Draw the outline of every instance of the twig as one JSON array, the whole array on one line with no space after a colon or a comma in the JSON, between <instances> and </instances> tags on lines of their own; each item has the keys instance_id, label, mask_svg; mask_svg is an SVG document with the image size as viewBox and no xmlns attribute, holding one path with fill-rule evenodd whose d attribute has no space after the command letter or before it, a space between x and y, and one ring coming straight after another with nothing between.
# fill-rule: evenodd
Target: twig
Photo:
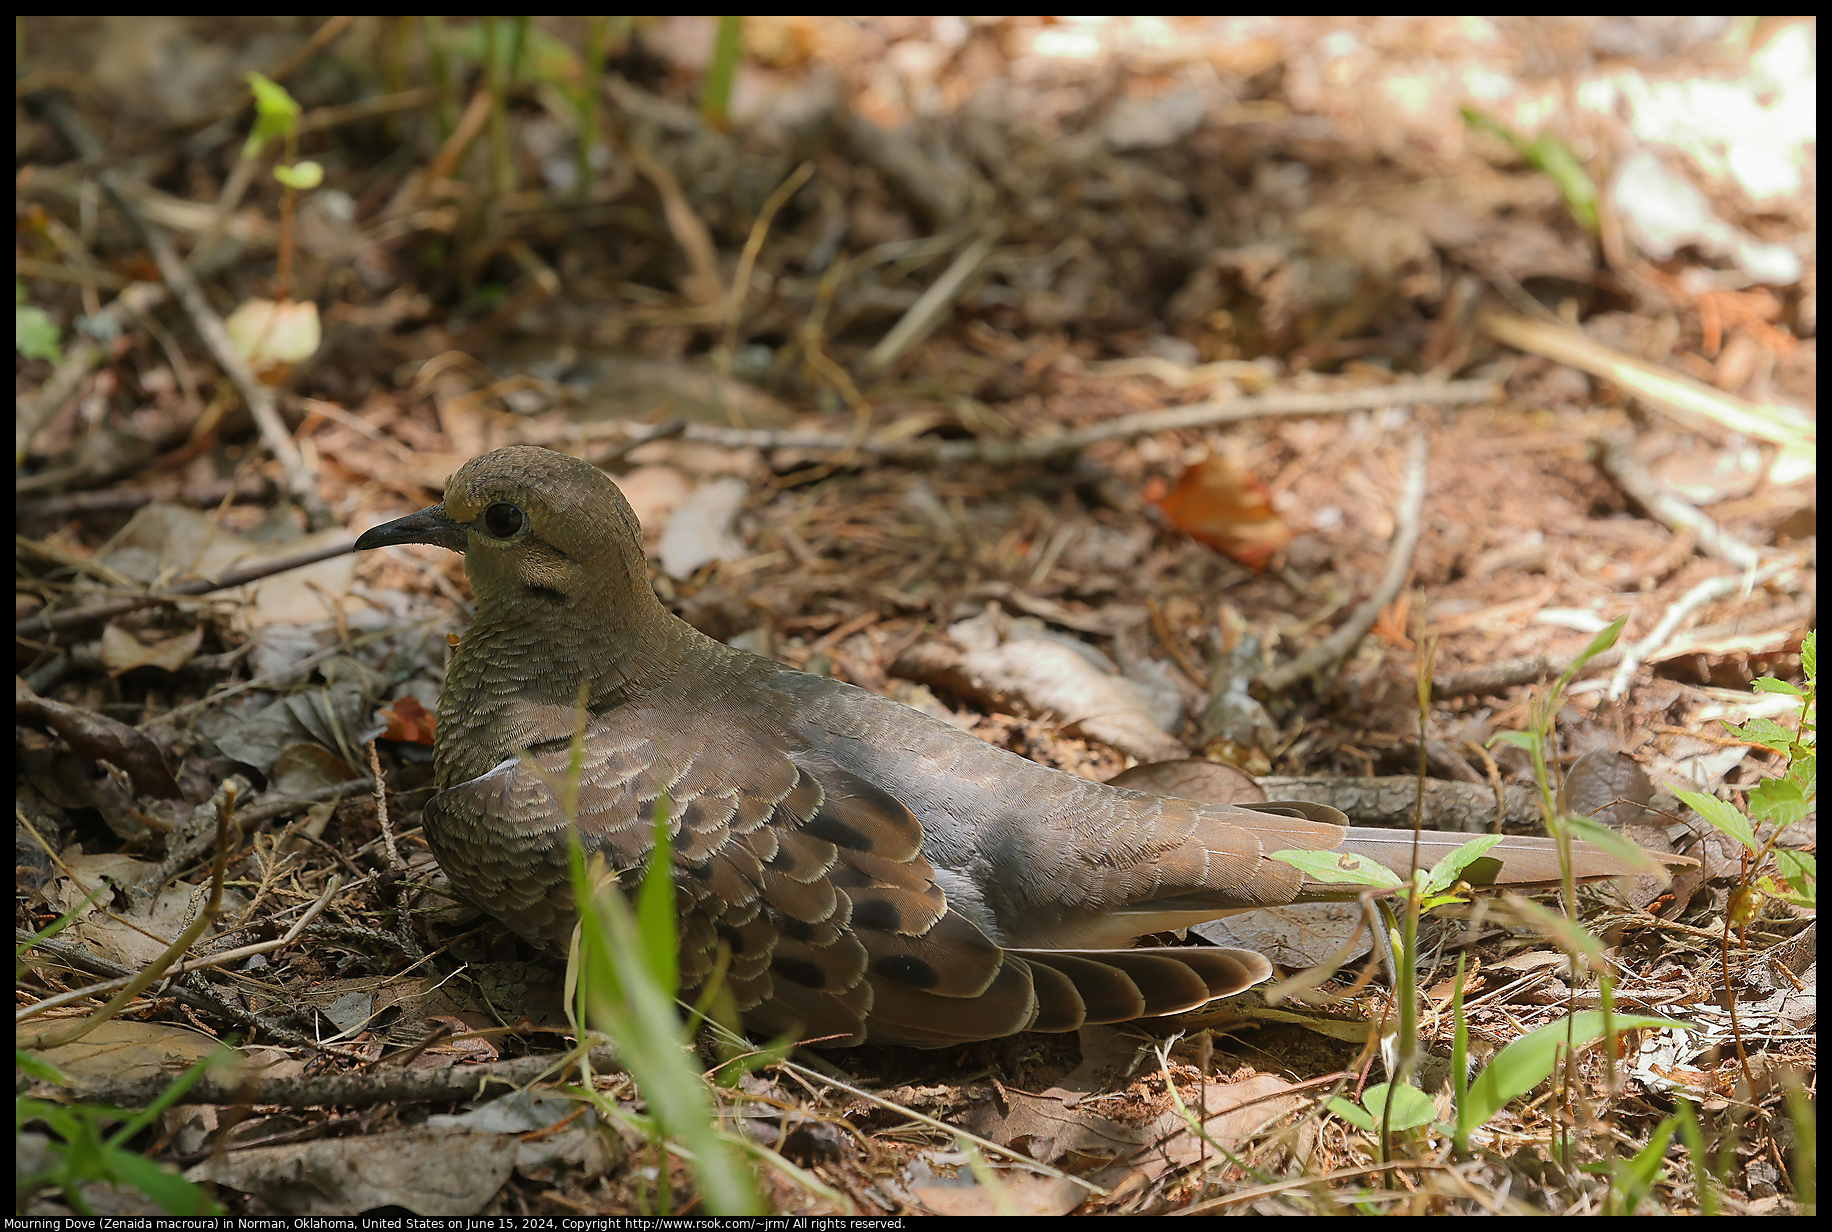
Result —
<instances>
[{"instance_id":1,"label":"twig","mask_svg":"<svg viewBox=\"0 0 1832 1232\"><path fill-rule=\"evenodd\" d=\"M1414 437L1408 451L1404 491L1396 516L1396 525L1383 575L1373 595L1355 608L1343 625L1308 651L1288 663L1262 673L1256 681L1274 694L1346 658L1385 608L1399 592L1409 572L1420 531L1429 450L1422 434Z\"/></svg>"},{"instance_id":2,"label":"twig","mask_svg":"<svg viewBox=\"0 0 1832 1232\"><path fill-rule=\"evenodd\" d=\"M931 226L941 231L954 225L968 209L976 187L972 178L938 164L916 142L899 132L889 131L856 114L847 116L839 126L839 135L851 157L874 168L898 194L914 206Z\"/></svg>"},{"instance_id":3,"label":"twig","mask_svg":"<svg viewBox=\"0 0 1832 1232\"><path fill-rule=\"evenodd\" d=\"M1618 385L1646 404L1690 427L1706 425L1772 442L1786 449L1811 454L1816 444L1816 426L1793 407L1779 404L1756 405L1681 375L1619 353L1566 326L1490 310L1477 317L1477 326L1504 344L1575 368Z\"/></svg>"},{"instance_id":4,"label":"twig","mask_svg":"<svg viewBox=\"0 0 1832 1232\"><path fill-rule=\"evenodd\" d=\"M400 633L407 629L428 627L436 621L429 619L401 627L376 629L351 639L345 643L331 645L295 663L258 677L227 686L198 700L151 717L139 725L143 729L172 724L190 715L212 707L244 691L268 688L280 683L302 679L307 671L323 661L384 637ZM367 779L352 779L354 785L367 786Z\"/></svg>"},{"instance_id":5,"label":"twig","mask_svg":"<svg viewBox=\"0 0 1832 1232\"><path fill-rule=\"evenodd\" d=\"M233 1006L207 994L185 987L173 987L158 994L208 1014L255 1029L267 1038L284 1045L317 1051L325 1051L310 1037L279 1024L264 1016ZM54 938L36 941L28 931L16 929L16 943L23 945L31 940L34 953L72 970L108 977L133 977L135 971Z\"/></svg>"},{"instance_id":6,"label":"twig","mask_svg":"<svg viewBox=\"0 0 1832 1232\"><path fill-rule=\"evenodd\" d=\"M182 261L167 235L144 216L115 169L98 170L96 179L134 226L170 290L185 310L213 358L235 386L255 420L264 444L280 463L290 495L306 513L309 530L321 530L333 523L329 506L316 492L315 480L279 414L274 392L258 381L231 341L221 319L206 299L193 271ZM44 100L44 112L81 157L102 155L103 147L62 98L52 96Z\"/></svg>"},{"instance_id":7,"label":"twig","mask_svg":"<svg viewBox=\"0 0 1832 1232\"><path fill-rule=\"evenodd\" d=\"M1694 586L1670 606L1650 633L1634 645L1625 649L1621 661L1610 679L1606 693L1608 700L1618 700L1626 691L1635 672L1669 640L1686 618L1706 604L1767 581L1798 566L1798 561L1789 558L1746 573L1710 578Z\"/></svg>"},{"instance_id":8,"label":"twig","mask_svg":"<svg viewBox=\"0 0 1832 1232\"><path fill-rule=\"evenodd\" d=\"M977 456L986 461L1035 460L1076 450L1094 442L1167 430L1229 423L1264 416L1337 414L1396 405L1453 405L1493 401L1500 393L1499 383L1483 380L1447 382L1419 382L1318 393L1293 391L1255 395L1219 402L1206 402L1129 416L1057 436L1016 442L938 442L957 447L958 461Z\"/></svg>"},{"instance_id":9,"label":"twig","mask_svg":"<svg viewBox=\"0 0 1832 1232\"><path fill-rule=\"evenodd\" d=\"M282 948L294 941L304 929L318 915L341 886L341 880L332 874L320 896L283 937L217 953L173 967L167 974L170 979L190 972L219 966ZM135 973L53 996L24 1007L16 1013L16 1023L70 1002L107 993L126 985L138 977Z\"/></svg>"},{"instance_id":10,"label":"twig","mask_svg":"<svg viewBox=\"0 0 1832 1232\"><path fill-rule=\"evenodd\" d=\"M1439 699L1462 696L1497 694L1517 685L1536 683L1557 676L1566 666L1544 655L1531 655L1489 663L1460 672L1439 674L1432 678L1432 696ZM1579 671L1579 677L1593 675L1618 663L1621 654L1620 648L1613 648L1589 659Z\"/></svg>"},{"instance_id":11,"label":"twig","mask_svg":"<svg viewBox=\"0 0 1832 1232\"><path fill-rule=\"evenodd\" d=\"M239 812L241 829L251 831L268 822L306 805L335 799L367 785L362 779L354 779L344 783L319 788L295 795L269 792ZM211 835L207 832L183 844L130 889L143 897L151 898L211 846Z\"/></svg>"},{"instance_id":12,"label":"twig","mask_svg":"<svg viewBox=\"0 0 1832 1232\"><path fill-rule=\"evenodd\" d=\"M810 1080L826 1084L892 1112L966 1140L1008 1159L1027 1170L1058 1179L1068 1180L1094 1194L1104 1196L1108 1191L1094 1183L1044 1164L1018 1151L886 1099L871 1092L787 1059L775 1063Z\"/></svg>"},{"instance_id":13,"label":"twig","mask_svg":"<svg viewBox=\"0 0 1832 1232\"><path fill-rule=\"evenodd\" d=\"M1677 532L1689 529L1696 532L1698 548L1706 554L1740 569L1756 568L1760 558L1756 549L1725 530L1695 506L1655 478L1632 454L1625 441L1615 436L1603 436L1590 444L1591 459L1613 483L1648 515Z\"/></svg>"},{"instance_id":14,"label":"twig","mask_svg":"<svg viewBox=\"0 0 1832 1232\"><path fill-rule=\"evenodd\" d=\"M777 212L808 180L814 172L813 161L804 161L776 188L764 203L750 231L740 257L727 300L722 363L722 375L729 380L743 305L748 292L755 262Z\"/></svg>"},{"instance_id":15,"label":"twig","mask_svg":"<svg viewBox=\"0 0 1832 1232\"><path fill-rule=\"evenodd\" d=\"M19 1039L19 1046L33 1050L47 1050L73 1042L106 1022L170 968L214 921L220 912L222 883L225 874L235 794L232 787L218 800L215 855L208 899L196 916L162 954L133 976L115 996L83 1020L50 1029L38 1035Z\"/></svg>"},{"instance_id":16,"label":"twig","mask_svg":"<svg viewBox=\"0 0 1832 1232\"><path fill-rule=\"evenodd\" d=\"M590 458L590 464L601 470L620 463L636 449L651 442L683 436L688 426L687 420L676 417L658 426L652 431L640 437L634 436L620 444Z\"/></svg>"},{"instance_id":17,"label":"twig","mask_svg":"<svg viewBox=\"0 0 1832 1232\"><path fill-rule=\"evenodd\" d=\"M851 450L917 465L942 465L977 462L999 465L1046 459L1075 451L1093 443L1175 429L1218 425L1262 417L1339 414L1394 405L1457 405L1492 401L1501 387L1494 381L1471 380L1444 383L1420 382L1329 392L1281 392L1193 404L1118 418L1075 431L1017 441L912 439L882 440L799 430L740 429L698 423L687 425L684 438L732 447L768 449ZM624 430L651 436L656 430L633 424Z\"/></svg>"},{"instance_id":18,"label":"twig","mask_svg":"<svg viewBox=\"0 0 1832 1232\"><path fill-rule=\"evenodd\" d=\"M375 803L389 868L399 870L407 867L398 852L388 814L384 781L379 761L379 756L375 739L371 738L366 744L373 781Z\"/></svg>"},{"instance_id":19,"label":"twig","mask_svg":"<svg viewBox=\"0 0 1832 1232\"><path fill-rule=\"evenodd\" d=\"M1210 675L1194 661L1176 637L1154 596L1147 593L1145 601L1153 631L1159 642L1172 656L1191 681L1206 694L1211 688Z\"/></svg>"},{"instance_id":20,"label":"twig","mask_svg":"<svg viewBox=\"0 0 1832 1232\"><path fill-rule=\"evenodd\" d=\"M66 611L41 614L16 624L16 636L27 637L109 619L138 609L175 603L184 598L198 596L233 587L349 553L354 544L341 541L234 569L214 577L202 577L158 591Z\"/></svg>"},{"instance_id":21,"label":"twig","mask_svg":"<svg viewBox=\"0 0 1832 1232\"><path fill-rule=\"evenodd\" d=\"M423 173L417 176L409 175L383 212L384 219L399 219L411 213L419 201L436 185L449 177L471 144L482 131L489 119L491 98L488 88L480 85L470 99L452 131L446 138Z\"/></svg>"},{"instance_id":22,"label":"twig","mask_svg":"<svg viewBox=\"0 0 1832 1232\"><path fill-rule=\"evenodd\" d=\"M991 235L983 235L973 241L923 293L866 357L866 366L872 369L885 369L923 339L939 324L943 316L985 263L994 248L995 238Z\"/></svg>"},{"instance_id":23,"label":"twig","mask_svg":"<svg viewBox=\"0 0 1832 1232\"><path fill-rule=\"evenodd\" d=\"M445 1102L483 1099L489 1089L509 1090L529 1085L571 1060L571 1054L540 1054L492 1064L425 1070L401 1070L275 1079L220 1078L208 1073L184 1094L186 1103L222 1105L245 1103L293 1108L370 1106L401 1101ZM170 1087L171 1079L163 1074L77 1086L75 1097L125 1108L144 1107ZM589 1054L592 1067L613 1070L618 1064L613 1050L598 1047ZM59 1088L68 1096L71 1088Z\"/></svg>"},{"instance_id":24,"label":"twig","mask_svg":"<svg viewBox=\"0 0 1832 1232\"><path fill-rule=\"evenodd\" d=\"M665 223L689 262L689 273L682 280L681 290L689 300L713 313L707 320L717 320L722 313L721 302L725 296L719 275L715 248L706 226L694 211L673 174L638 143L631 143L627 152L632 164L654 187L661 201Z\"/></svg>"}]
</instances>

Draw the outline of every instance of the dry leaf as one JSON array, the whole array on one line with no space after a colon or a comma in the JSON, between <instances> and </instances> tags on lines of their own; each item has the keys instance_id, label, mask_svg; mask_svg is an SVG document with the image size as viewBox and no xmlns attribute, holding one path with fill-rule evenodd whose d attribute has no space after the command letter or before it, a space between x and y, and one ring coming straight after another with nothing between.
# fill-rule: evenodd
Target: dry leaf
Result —
<instances>
[{"instance_id":1,"label":"dry leaf","mask_svg":"<svg viewBox=\"0 0 1832 1232\"><path fill-rule=\"evenodd\" d=\"M1216 454L1186 469L1172 491L1152 501L1173 525L1246 567L1263 571L1273 554L1283 548L1296 534L1273 512L1267 490L1260 481Z\"/></svg>"},{"instance_id":2,"label":"dry leaf","mask_svg":"<svg viewBox=\"0 0 1832 1232\"><path fill-rule=\"evenodd\" d=\"M110 676L117 676L135 668L151 666L172 672L179 671L200 648L203 635L201 625L179 635L150 643L143 642L132 633L112 622L104 627L101 639L101 659Z\"/></svg>"},{"instance_id":3,"label":"dry leaf","mask_svg":"<svg viewBox=\"0 0 1832 1232\"><path fill-rule=\"evenodd\" d=\"M233 344L254 373L267 384L277 384L293 366L313 355L320 345L322 335L317 306L313 301L275 301L252 298L239 305L224 321L224 326Z\"/></svg>"},{"instance_id":4,"label":"dry leaf","mask_svg":"<svg viewBox=\"0 0 1832 1232\"><path fill-rule=\"evenodd\" d=\"M433 745L436 717L411 695L404 695L381 712L387 726L384 739Z\"/></svg>"}]
</instances>

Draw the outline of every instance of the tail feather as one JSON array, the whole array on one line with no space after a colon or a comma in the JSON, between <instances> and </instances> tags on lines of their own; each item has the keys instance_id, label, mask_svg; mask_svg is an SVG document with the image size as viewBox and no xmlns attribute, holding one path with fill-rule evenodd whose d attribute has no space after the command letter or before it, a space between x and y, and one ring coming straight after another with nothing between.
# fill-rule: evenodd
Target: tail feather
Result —
<instances>
[{"instance_id":1,"label":"tail feather","mask_svg":"<svg viewBox=\"0 0 1832 1232\"><path fill-rule=\"evenodd\" d=\"M1508 836L1462 870L1460 878L1472 885L1519 890L1549 889L1564 884L1559 844L1547 837ZM1479 836L1351 826L1337 850L1373 861L1405 878L1413 868L1430 869L1443 857ZM1580 840L1571 841L1569 858L1574 879L1581 883L1647 872L1657 866L1680 867L1693 863L1688 857L1649 852L1647 861L1634 861ZM1354 896L1358 887L1307 882L1302 898Z\"/></svg>"},{"instance_id":2,"label":"tail feather","mask_svg":"<svg viewBox=\"0 0 1832 1232\"><path fill-rule=\"evenodd\" d=\"M1107 950L1016 950L1036 973L1045 971L1071 985L1085 1010L1078 1021L1046 997L1046 982L1054 987L1058 980L1036 980L1042 1012L1034 1029L1068 1030L1086 1024L1110 1023L1177 1013L1201 1006L1211 1000L1241 992L1271 976L1271 965L1263 956L1250 951L1200 946ZM1045 1021L1062 1021L1062 1026L1044 1027Z\"/></svg>"}]
</instances>

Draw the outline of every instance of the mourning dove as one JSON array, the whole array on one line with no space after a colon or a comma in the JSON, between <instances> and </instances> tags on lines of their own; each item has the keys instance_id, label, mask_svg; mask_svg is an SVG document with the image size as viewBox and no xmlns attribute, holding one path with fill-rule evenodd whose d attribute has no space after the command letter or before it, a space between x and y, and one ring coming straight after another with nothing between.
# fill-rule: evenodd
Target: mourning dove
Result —
<instances>
[{"instance_id":1,"label":"mourning dove","mask_svg":"<svg viewBox=\"0 0 1832 1232\"><path fill-rule=\"evenodd\" d=\"M1136 938L1253 908L1354 896L1354 887L1313 883L1269 853L1287 849L1357 853L1405 875L1415 857L1412 832L1349 827L1338 810L1308 803L1204 804L1090 782L1031 762L867 690L792 669L708 638L669 612L651 590L638 520L612 480L587 463L546 449L511 446L470 461L448 480L443 503L367 531L356 549L425 542L463 553L478 610L452 657L439 707L434 756L438 792L424 807L424 835L455 888L532 943L563 952L574 922L564 814L553 786L566 780L584 683L583 755L575 807L580 842L621 874L646 867L658 799L666 795L679 920L681 984L689 993L711 977L721 942L731 955L724 978L749 1028L842 1044L876 1041L927 1047L1181 1012L1268 979L1272 966L1255 951L1207 947L1128 948ZM1557 852L1548 840L1507 838L1464 877L1523 888L1558 884ZM1597 848L1573 845L1580 880L1635 871ZM1424 868L1469 836L1425 832L1416 844Z\"/></svg>"}]
</instances>

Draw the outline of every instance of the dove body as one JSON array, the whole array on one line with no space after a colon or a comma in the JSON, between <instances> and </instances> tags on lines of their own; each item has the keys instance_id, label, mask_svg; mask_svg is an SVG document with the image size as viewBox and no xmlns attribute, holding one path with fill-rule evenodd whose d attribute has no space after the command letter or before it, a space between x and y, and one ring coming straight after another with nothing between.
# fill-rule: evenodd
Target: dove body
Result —
<instances>
[{"instance_id":1,"label":"dove body","mask_svg":"<svg viewBox=\"0 0 1832 1232\"><path fill-rule=\"evenodd\" d=\"M1346 826L1337 810L1298 802L1242 807L1198 803L1098 784L1040 766L866 690L796 671L708 638L667 611L650 589L639 524L613 481L585 462L543 449L513 446L470 461L449 480L443 503L364 533L358 549L421 541L461 551L479 607L449 666L435 737L436 794L424 808L425 835L455 887L531 942L563 951L573 923L565 817L551 785L566 780L575 730L584 722L576 821L581 843L622 873L646 865L657 800L668 799L685 989L710 978L721 946L730 952L726 981L751 1026L854 1044L867 1039L930 1046L1178 1012L1267 979L1271 964L1252 951L1204 947L1127 948L1136 937L1256 907L1353 895L1342 887L1311 884L1270 852L1288 849L1353 851L1405 874L1414 857L1414 834ZM1524 888L1558 883L1557 853L1546 840L1507 839L1468 876ZM1582 843L1574 856L1580 880L1633 870ZM1417 862L1427 867L1467 835L1418 835Z\"/></svg>"}]
</instances>

